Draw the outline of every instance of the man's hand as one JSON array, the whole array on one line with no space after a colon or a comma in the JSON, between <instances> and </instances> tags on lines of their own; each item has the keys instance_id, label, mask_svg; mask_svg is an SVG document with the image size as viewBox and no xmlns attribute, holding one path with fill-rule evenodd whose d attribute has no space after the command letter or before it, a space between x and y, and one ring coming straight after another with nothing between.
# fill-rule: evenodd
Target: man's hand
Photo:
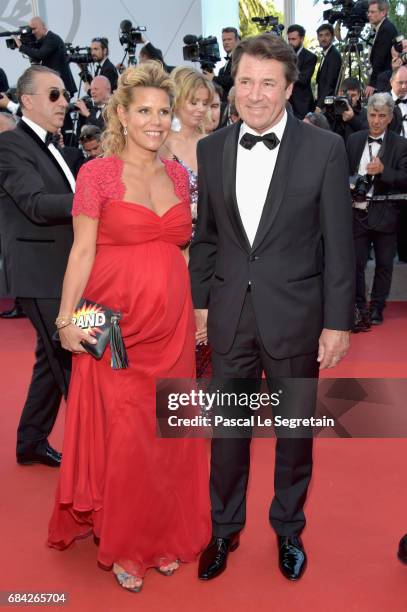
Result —
<instances>
[{"instance_id":1,"label":"man's hand","mask_svg":"<svg viewBox=\"0 0 407 612\"><path fill-rule=\"evenodd\" d=\"M22 44L22 43L19 37L18 37L14 35L12 37L16 43L17 47L20 48Z\"/></svg>"},{"instance_id":2,"label":"man's hand","mask_svg":"<svg viewBox=\"0 0 407 612\"><path fill-rule=\"evenodd\" d=\"M84 101L82 100L77 100L75 103L75 105L78 109L80 114L84 117L87 118L90 116L90 112L87 107Z\"/></svg>"},{"instance_id":3,"label":"man's hand","mask_svg":"<svg viewBox=\"0 0 407 612\"><path fill-rule=\"evenodd\" d=\"M368 98L374 94L376 90L375 89L375 88L369 85L365 87L365 97Z\"/></svg>"},{"instance_id":4,"label":"man's hand","mask_svg":"<svg viewBox=\"0 0 407 612\"><path fill-rule=\"evenodd\" d=\"M316 106L315 111L317 113L322 113L322 111L320 107Z\"/></svg>"},{"instance_id":5,"label":"man's hand","mask_svg":"<svg viewBox=\"0 0 407 612\"><path fill-rule=\"evenodd\" d=\"M319 339L318 361L320 364L320 369L333 367L338 364L347 353L349 348L349 338L350 332L334 330L324 328Z\"/></svg>"},{"instance_id":6,"label":"man's hand","mask_svg":"<svg viewBox=\"0 0 407 612\"><path fill-rule=\"evenodd\" d=\"M196 344L207 344L207 327L208 309L194 309L195 316L196 328Z\"/></svg>"},{"instance_id":7,"label":"man's hand","mask_svg":"<svg viewBox=\"0 0 407 612\"><path fill-rule=\"evenodd\" d=\"M344 122L346 122L352 120L354 117L354 112L352 108L348 104L348 109L342 114L342 118Z\"/></svg>"},{"instance_id":8,"label":"man's hand","mask_svg":"<svg viewBox=\"0 0 407 612\"><path fill-rule=\"evenodd\" d=\"M379 157L375 157L366 167L366 173L373 176L375 175L382 174L384 170L384 166Z\"/></svg>"},{"instance_id":9,"label":"man's hand","mask_svg":"<svg viewBox=\"0 0 407 612\"><path fill-rule=\"evenodd\" d=\"M2 93L2 97L0 99L0 108L5 109L7 109L7 106L10 101L6 94Z\"/></svg>"}]
</instances>

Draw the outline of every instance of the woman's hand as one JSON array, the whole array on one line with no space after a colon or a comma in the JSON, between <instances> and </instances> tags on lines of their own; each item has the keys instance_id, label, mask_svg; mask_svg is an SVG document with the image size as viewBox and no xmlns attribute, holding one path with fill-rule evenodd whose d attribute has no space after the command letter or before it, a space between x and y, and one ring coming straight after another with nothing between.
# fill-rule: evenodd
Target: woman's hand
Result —
<instances>
[{"instance_id":1,"label":"woman's hand","mask_svg":"<svg viewBox=\"0 0 407 612\"><path fill-rule=\"evenodd\" d=\"M61 343L61 346L65 349L74 353L86 353L85 347L80 342L85 341L91 344L95 344L98 342L94 337L94 333L92 332L87 333L77 326L72 323L58 330Z\"/></svg>"}]
</instances>

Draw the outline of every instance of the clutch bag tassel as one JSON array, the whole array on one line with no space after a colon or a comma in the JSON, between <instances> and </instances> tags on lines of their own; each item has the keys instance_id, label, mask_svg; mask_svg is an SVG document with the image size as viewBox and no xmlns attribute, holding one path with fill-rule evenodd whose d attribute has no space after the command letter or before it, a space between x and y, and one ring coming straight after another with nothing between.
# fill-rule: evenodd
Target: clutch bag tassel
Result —
<instances>
[{"instance_id":1,"label":"clutch bag tassel","mask_svg":"<svg viewBox=\"0 0 407 612\"><path fill-rule=\"evenodd\" d=\"M111 318L112 325L110 331L111 364L112 369L126 369L128 366L128 359L120 328L119 321L120 317L113 315Z\"/></svg>"}]
</instances>

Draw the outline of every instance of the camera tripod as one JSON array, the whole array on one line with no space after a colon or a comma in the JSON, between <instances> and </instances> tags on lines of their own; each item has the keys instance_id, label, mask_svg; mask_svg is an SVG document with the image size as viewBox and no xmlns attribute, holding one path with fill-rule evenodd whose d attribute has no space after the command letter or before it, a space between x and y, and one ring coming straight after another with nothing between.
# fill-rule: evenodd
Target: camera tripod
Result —
<instances>
[{"instance_id":1,"label":"camera tripod","mask_svg":"<svg viewBox=\"0 0 407 612\"><path fill-rule=\"evenodd\" d=\"M363 45L358 37L348 37L345 39L346 45L341 53L342 57L342 65L337 84L336 93L341 89L343 81L348 77L356 77L364 88L367 82L366 66L365 65L361 53L363 50Z\"/></svg>"}]
</instances>

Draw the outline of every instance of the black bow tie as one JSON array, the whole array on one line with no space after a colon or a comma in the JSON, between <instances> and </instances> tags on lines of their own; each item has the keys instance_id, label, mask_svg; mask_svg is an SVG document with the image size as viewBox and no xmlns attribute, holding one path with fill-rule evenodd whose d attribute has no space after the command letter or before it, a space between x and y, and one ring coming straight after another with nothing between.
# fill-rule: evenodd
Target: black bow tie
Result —
<instances>
[{"instance_id":1,"label":"black bow tie","mask_svg":"<svg viewBox=\"0 0 407 612\"><path fill-rule=\"evenodd\" d=\"M403 99L399 98L395 100L395 105L403 104L407 104L407 98L405 98Z\"/></svg>"},{"instance_id":2,"label":"black bow tie","mask_svg":"<svg viewBox=\"0 0 407 612\"><path fill-rule=\"evenodd\" d=\"M228 55L224 57L224 58L227 62L232 58Z\"/></svg>"},{"instance_id":3,"label":"black bow tie","mask_svg":"<svg viewBox=\"0 0 407 612\"><path fill-rule=\"evenodd\" d=\"M249 150L250 150L259 142L263 142L266 147L271 150L277 147L280 142L276 134L272 132L273 133L268 133L262 136L256 135L249 133L245 133L240 140L240 145Z\"/></svg>"},{"instance_id":4,"label":"black bow tie","mask_svg":"<svg viewBox=\"0 0 407 612\"><path fill-rule=\"evenodd\" d=\"M50 132L47 132L45 138L45 144L47 147L54 142L54 134Z\"/></svg>"},{"instance_id":5,"label":"black bow tie","mask_svg":"<svg viewBox=\"0 0 407 612\"><path fill-rule=\"evenodd\" d=\"M383 138L374 138L369 136L368 138L368 142L369 144L374 143L376 143L380 145L383 143Z\"/></svg>"},{"instance_id":6,"label":"black bow tie","mask_svg":"<svg viewBox=\"0 0 407 612\"><path fill-rule=\"evenodd\" d=\"M100 74L101 70L101 64L97 64L96 70L95 72L95 76L98 76Z\"/></svg>"}]
</instances>

